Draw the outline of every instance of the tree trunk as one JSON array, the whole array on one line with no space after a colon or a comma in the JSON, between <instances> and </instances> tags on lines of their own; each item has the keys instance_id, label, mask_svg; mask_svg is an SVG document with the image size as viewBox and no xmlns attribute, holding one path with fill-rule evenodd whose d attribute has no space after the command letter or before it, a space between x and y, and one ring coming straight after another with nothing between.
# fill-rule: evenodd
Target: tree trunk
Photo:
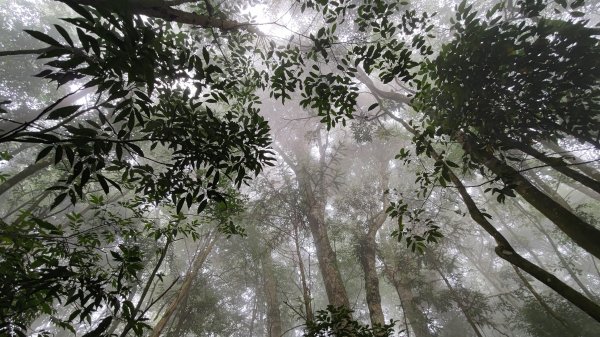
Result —
<instances>
[{"instance_id":1,"label":"tree trunk","mask_svg":"<svg viewBox=\"0 0 600 337\"><path fill-rule=\"evenodd\" d=\"M456 291L438 266L434 264L434 267L443 280L445 285L450 291L452 297L470 326L478 337L483 337L482 333L469 313L467 308L462 301L457 295Z\"/></svg>"},{"instance_id":2,"label":"tree trunk","mask_svg":"<svg viewBox=\"0 0 600 337\"><path fill-rule=\"evenodd\" d=\"M368 236L359 240L358 250L358 257L363 271L365 286L367 304L369 311L371 324L374 326L378 325L383 327L385 320L381 304L381 299L379 285L379 280L376 268L376 260L375 239Z\"/></svg>"},{"instance_id":3,"label":"tree trunk","mask_svg":"<svg viewBox=\"0 0 600 337\"><path fill-rule=\"evenodd\" d=\"M596 320L600 322L600 306L584 296L566 284L550 273L527 260L517 253L506 239L487 219L481 212L458 177L454 173L449 167L448 169L451 180L459 192L468 209L471 218L493 237L497 244L495 251L498 256L512 264L518 267L549 287L592 317ZM439 158L437 154L434 155Z\"/></svg>"},{"instance_id":4,"label":"tree trunk","mask_svg":"<svg viewBox=\"0 0 600 337\"><path fill-rule=\"evenodd\" d=\"M515 149L517 149L533 157L550 166L557 171L591 189L600 194L600 182L581 173L569 167L569 164L562 160L562 158L548 157L543 153L526 144L505 138L502 142Z\"/></svg>"},{"instance_id":5,"label":"tree trunk","mask_svg":"<svg viewBox=\"0 0 600 337\"><path fill-rule=\"evenodd\" d=\"M323 280L328 299L329 304L335 307L343 307L350 308L350 302L337 263L336 254L332 247L327 233L328 227L325 220L325 208L327 196L327 188L332 182L327 181L329 178L325 172L329 169L326 159L326 151L328 144L327 137L324 145L320 137L320 131L321 125L319 125L318 136L316 137L319 154L318 170L312 176L305 167L301 167L297 164L283 151L278 151L284 160L294 172L303 197L303 206L302 213L307 218L308 226L314 241L319 267Z\"/></svg>"},{"instance_id":6,"label":"tree trunk","mask_svg":"<svg viewBox=\"0 0 600 337\"><path fill-rule=\"evenodd\" d=\"M350 308L350 304L342 278L337 265L337 260L335 252L332 247L327 232L327 227L324 221L324 205L321 207L312 207L308 213L308 222L311 233L314 240L320 270L323 280L329 303L336 307L342 307Z\"/></svg>"},{"instance_id":7,"label":"tree trunk","mask_svg":"<svg viewBox=\"0 0 600 337\"><path fill-rule=\"evenodd\" d=\"M495 156L487 151L482 150L478 144L466 135L460 134L458 139L466 153L470 154L473 160L483 164L508 185L512 185L517 192L529 203L553 222L568 236L585 250L600 259L600 230L582 220L559 204L550 197L540 191L526 179L515 169L497 159Z\"/></svg>"},{"instance_id":8,"label":"tree trunk","mask_svg":"<svg viewBox=\"0 0 600 337\"><path fill-rule=\"evenodd\" d=\"M199 272L215 244L217 237L215 234L208 238L207 244L198 252L183 281L182 285L177 294L165 311L159 321L154 328L150 336L153 337L159 337L168 322L180 305L183 299L187 297L190 291L191 287Z\"/></svg>"},{"instance_id":9,"label":"tree trunk","mask_svg":"<svg viewBox=\"0 0 600 337\"><path fill-rule=\"evenodd\" d=\"M586 164L584 164L579 160L570 156L563 156L565 160L575 165L575 169L576 168L591 178L597 181L600 181L600 171ZM548 141L542 143L544 146L558 154L562 154L568 152L562 148L558 144Z\"/></svg>"},{"instance_id":10,"label":"tree trunk","mask_svg":"<svg viewBox=\"0 0 600 337\"><path fill-rule=\"evenodd\" d=\"M282 337L282 324L277 293L277 286L276 277L274 273L272 257L270 249L262 254L261 258L263 281L264 290L267 308L267 337Z\"/></svg>"},{"instance_id":11,"label":"tree trunk","mask_svg":"<svg viewBox=\"0 0 600 337\"><path fill-rule=\"evenodd\" d=\"M434 334L429 330L427 317L417 305L414 299L414 295L410 286L404 283L401 279L401 271L395 272L384 260L384 271L388 279L396 291L404 309L404 312L413 331L416 337L434 337Z\"/></svg>"},{"instance_id":12,"label":"tree trunk","mask_svg":"<svg viewBox=\"0 0 600 337\"><path fill-rule=\"evenodd\" d=\"M27 178L37 173L43 169L49 166L53 162L49 158L35 163L30 165L8 179L0 185L0 196L2 195L15 186L20 183Z\"/></svg>"},{"instance_id":13,"label":"tree trunk","mask_svg":"<svg viewBox=\"0 0 600 337\"><path fill-rule=\"evenodd\" d=\"M307 281L306 273L302 256L300 249L299 235L298 228L298 223L294 221L294 238L296 257L298 260L298 267L300 272L302 288L304 309L305 309L305 318L307 322L311 322L314 320L314 316L312 308L312 301L310 288Z\"/></svg>"},{"instance_id":14,"label":"tree trunk","mask_svg":"<svg viewBox=\"0 0 600 337\"><path fill-rule=\"evenodd\" d=\"M537 229L542 233L549 243L560 261L562 266L567 272L573 280L581 289L588 298L594 298L594 297L584 284L583 284L569 264L565 259L559 249L554 240L541 224L535 220L535 217L526 210L520 205L516 201L515 203L516 207L526 216L536 229Z\"/></svg>"},{"instance_id":15,"label":"tree trunk","mask_svg":"<svg viewBox=\"0 0 600 337\"><path fill-rule=\"evenodd\" d=\"M530 292L546 312L555 319L560 322L563 326L568 327L568 325L544 300L531 285L518 268L513 265L512 267L519 278L525 286Z\"/></svg>"}]
</instances>

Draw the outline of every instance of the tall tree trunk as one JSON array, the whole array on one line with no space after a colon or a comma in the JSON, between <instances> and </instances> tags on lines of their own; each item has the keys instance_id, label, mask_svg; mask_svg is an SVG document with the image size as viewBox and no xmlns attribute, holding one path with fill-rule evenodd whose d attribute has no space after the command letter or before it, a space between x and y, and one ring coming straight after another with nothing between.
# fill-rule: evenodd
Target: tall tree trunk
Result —
<instances>
[{"instance_id":1,"label":"tall tree trunk","mask_svg":"<svg viewBox=\"0 0 600 337\"><path fill-rule=\"evenodd\" d=\"M2 195L15 186L27 178L37 173L43 169L49 166L53 162L49 158L35 163L30 165L8 179L0 185L0 196Z\"/></svg>"},{"instance_id":2,"label":"tall tree trunk","mask_svg":"<svg viewBox=\"0 0 600 337\"><path fill-rule=\"evenodd\" d=\"M319 205L319 207L311 207L308 213L308 224L315 244L316 252L319 264L319 268L322 276L329 303L336 307L342 307L350 308L350 303L337 263L336 254L332 247L328 236L327 229L324 219L324 205Z\"/></svg>"},{"instance_id":3,"label":"tall tree trunk","mask_svg":"<svg viewBox=\"0 0 600 337\"><path fill-rule=\"evenodd\" d=\"M262 254L261 259L263 282L265 296L267 308L267 337L282 337L282 324L277 293L277 286L276 277L274 273L273 263L270 249Z\"/></svg>"},{"instance_id":4,"label":"tall tree trunk","mask_svg":"<svg viewBox=\"0 0 600 337\"><path fill-rule=\"evenodd\" d=\"M325 144L321 138L321 131L322 125L319 125L316 134L316 143L319 153L318 170L311 174L306 168L296 163L283 151L278 151L285 161L294 172L303 197L303 207L302 212L307 219L309 229L313 238L320 270L323 280L329 303L336 307L343 307L350 308L350 302L337 263L336 253L332 247L329 239L327 224L325 220L325 209L327 197L327 190L331 183L331 179L326 173L330 168L331 162L327 163L326 154L329 139L325 136Z\"/></svg>"},{"instance_id":5,"label":"tall tree trunk","mask_svg":"<svg viewBox=\"0 0 600 337\"><path fill-rule=\"evenodd\" d=\"M298 227L298 223L294 221L294 238L296 257L298 262L298 266L300 273L302 289L303 297L303 301L305 313L305 318L307 322L311 322L314 320L314 316L312 308L312 301L310 288L307 281L306 272L300 248L299 234Z\"/></svg>"},{"instance_id":6,"label":"tall tree trunk","mask_svg":"<svg viewBox=\"0 0 600 337\"><path fill-rule=\"evenodd\" d=\"M382 259L384 262L384 272L390 282L396 291L404 309L404 312L413 331L416 337L434 337L434 334L429 330L427 317L418 306L414 298L415 297L410 286L404 283L400 274L403 271L397 271L391 267Z\"/></svg>"},{"instance_id":7,"label":"tall tree trunk","mask_svg":"<svg viewBox=\"0 0 600 337\"><path fill-rule=\"evenodd\" d=\"M358 252L358 257L363 271L365 286L366 297L372 326L384 326L385 320L381 304L381 299L379 285L379 279L376 268L376 253L374 237L367 237L359 239Z\"/></svg>"},{"instance_id":8,"label":"tall tree trunk","mask_svg":"<svg viewBox=\"0 0 600 337\"><path fill-rule=\"evenodd\" d=\"M467 135L462 134L457 137L466 153L470 154L471 158L475 161L483 164L508 185L512 185L517 192L529 203L553 222L568 236L580 246L587 251L600 259L600 230L582 220L550 197L540 191L521 175L518 171L499 160L491 153L482 149L474 140L470 139Z\"/></svg>"},{"instance_id":9,"label":"tall tree trunk","mask_svg":"<svg viewBox=\"0 0 600 337\"><path fill-rule=\"evenodd\" d=\"M384 160L386 163L380 163L381 193L381 210L372 217L368 217L368 232L358 239L358 256L363 272L366 294L366 298L372 326L382 326L386 323L382 308L379 281L376 266L376 235L378 231L382 226L387 218L387 214L384 210L388 207L389 201L388 193L386 191L389 184L388 160Z\"/></svg>"},{"instance_id":10,"label":"tall tree trunk","mask_svg":"<svg viewBox=\"0 0 600 337\"><path fill-rule=\"evenodd\" d=\"M159 337L162 332L173 315L179 308L184 298L188 296L193 283L212 249L217 239L217 236L213 234L209 234L206 244L197 252L193 262L189 269L177 294L166 309L158 323L155 326L150 336L153 337Z\"/></svg>"},{"instance_id":11,"label":"tall tree trunk","mask_svg":"<svg viewBox=\"0 0 600 337\"><path fill-rule=\"evenodd\" d=\"M581 288L585 295L589 298L594 298L594 297L589 290L581 281L569 264L565 259L553 239L548 232L544 229L543 225L539 223L535 220L534 216L527 211L521 206L515 203L520 211L528 218L535 228L539 230L542 233L549 243L560 261L562 266L567 272L576 284Z\"/></svg>"},{"instance_id":12,"label":"tall tree trunk","mask_svg":"<svg viewBox=\"0 0 600 337\"><path fill-rule=\"evenodd\" d=\"M557 144L551 141L547 141L542 143L544 146L553 151L557 154L562 155L565 159L567 161L576 166L573 166L591 178L597 181L600 181L600 171L594 168L571 156L564 156L563 154L568 152Z\"/></svg>"},{"instance_id":13,"label":"tall tree trunk","mask_svg":"<svg viewBox=\"0 0 600 337\"><path fill-rule=\"evenodd\" d=\"M513 265L512 267L519 278L525 286L538 302L547 313L562 324L563 326L568 327L567 322L563 319L548 305L537 291L533 288L529 282L520 271L519 269Z\"/></svg>"},{"instance_id":14,"label":"tall tree trunk","mask_svg":"<svg viewBox=\"0 0 600 337\"><path fill-rule=\"evenodd\" d=\"M483 337L482 333L472 317L468 311L468 309L465 305L460 297L458 296L456 291L442 271L434 262L433 264L435 269L441 277L444 283L449 290L452 297L454 301L457 305L470 326L478 337Z\"/></svg>"},{"instance_id":15,"label":"tall tree trunk","mask_svg":"<svg viewBox=\"0 0 600 337\"><path fill-rule=\"evenodd\" d=\"M543 153L535 149L529 145L506 138L503 138L502 142L531 156L550 166L557 171L591 189L600 194L600 182L577 171L568 166L569 164L565 162L562 158L550 157L547 156Z\"/></svg>"}]
</instances>

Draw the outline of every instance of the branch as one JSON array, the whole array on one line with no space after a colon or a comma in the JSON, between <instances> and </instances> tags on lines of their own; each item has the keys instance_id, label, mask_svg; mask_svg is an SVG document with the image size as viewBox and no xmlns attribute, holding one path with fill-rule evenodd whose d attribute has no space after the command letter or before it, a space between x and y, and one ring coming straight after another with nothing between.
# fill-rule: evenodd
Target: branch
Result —
<instances>
[{"instance_id":1,"label":"branch","mask_svg":"<svg viewBox=\"0 0 600 337\"><path fill-rule=\"evenodd\" d=\"M205 15L180 10L170 7L177 5L192 2L192 0L175 0L167 2L160 0L131 0L126 3L131 13L162 19L171 22L175 22L197 26L205 28L215 28L223 30L233 30L242 29L256 35L264 35L261 31L257 29L253 23L222 19ZM116 11L118 9L113 5L114 1L110 0L54 0L70 5L85 5L106 10Z\"/></svg>"},{"instance_id":2,"label":"branch","mask_svg":"<svg viewBox=\"0 0 600 337\"><path fill-rule=\"evenodd\" d=\"M356 78L370 89L372 93L380 97L392 100L401 103L409 105L411 100L410 98L405 95L395 92L386 91L379 89L367 74L361 68L357 68Z\"/></svg>"},{"instance_id":3,"label":"branch","mask_svg":"<svg viewBox=\"0 0 600 337\"><path fill-rule=\"evenodd\" d=\"M165 4L172 7L173 6L177 6L188 3L200 2L200 0L170 0L172 1L167 1Z\"/></svg>"},{"instance_id":4,"label":"branch","mask_svg":"<svg viewBox=\"0 0 600 337\"><path fill-rule=\"evenodd\" d=\"M0 51L0 57L6 56L25 55L38 55L53 49L53 47L47 47L49 48L31 49L18 50L8 51Z\"/></svg>"}]
</instances>

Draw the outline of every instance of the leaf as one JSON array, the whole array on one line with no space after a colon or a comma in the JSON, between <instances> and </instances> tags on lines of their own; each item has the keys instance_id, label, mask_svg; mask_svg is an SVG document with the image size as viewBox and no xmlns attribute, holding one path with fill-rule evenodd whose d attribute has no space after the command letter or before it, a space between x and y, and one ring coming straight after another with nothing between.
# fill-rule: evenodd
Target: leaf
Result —
<instances>
[{"instance_id":1,"label":"leaf","mask_svg":"<svg viewBox=\"0 0 600 337\"><path fill-rule=\"evenodd\" d=\"M210 55L207 49L205 48L207 47L203 47L202 51L203 57L205 61L205 63L209 63L210 59Z\"/></svg>"},{"instance_id":2,"label":"leaf","mask_svg":"<svg viewBox=\"0 0 600 337\"><path fill-rule=\"evenodd\" d=\"M53 46L60 47L61 47L61 44L53 38L49 36L48 35L38 31L28 30L24 30L26 33L30 35L36 39L46 43Z\"/></svg>"},{"instance_id":3,"label":"leaf","mask_svg":"<svg viewBox=\"0 0 600 337\"><path fill-rule=\"evenodd\" d=\"M54 147L53 146L49 146L41 150L36 159L35 162L38 162L49 154Z\"/></svg>"},{"instance_id":4,"label":"leaf","mask_svg":"<svg viewBox=\"0 0 600 337\"><path fill-rule=\"evenodd\" d=\"M67 117L71 115L77 111L81 106L82 105L74 105L72 106L67 106L56 109L51 111L48 116L47 119L51 120L55 120Z\"/></svg>"},{"instance_id":5,"label":"leaf","mask_svg":"<svg viewBox=\"0 0 600 337\"><path fill-rule=\"evenodd\" d=\"M59 33L72 48L74 45L74 44L68 33L62 26L55 24L54 25L54 26Z\"/></svg>"},{"instance_id":6,"label":"leaf","mask_svg":"<svg viewBox=\"0 0 600 337\"><path fill-rule=\"evenodd\" d=\"M96 177L102 188L106 195L107 194L109 193L109 187L107 182L104 176L100 174L96 174Z\"/></svg>"},{"instance_id":7,"label":"leaf","mask_svg":"<svg viewBox=\"0 0 600 337\"><path fill-rule=\"evenodd\" d=\"M51 206L51 209L53 209L62 203L67 196L67 193L60 193L55 199Z\"/></svg>"}]
</instances>

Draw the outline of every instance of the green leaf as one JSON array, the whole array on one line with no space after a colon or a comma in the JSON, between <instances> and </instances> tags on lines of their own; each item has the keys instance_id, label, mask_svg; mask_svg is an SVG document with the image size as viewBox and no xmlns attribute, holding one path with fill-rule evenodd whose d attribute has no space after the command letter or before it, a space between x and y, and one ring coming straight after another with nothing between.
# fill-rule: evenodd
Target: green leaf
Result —
<instances>
[{"instance_id":1,"label":"green leaf","mask_svg":"<svg viewBox=\"0 0 600 337\"><path fill-rule=\"evenodd\" d=\"M55 146L49 146L41 150L36 159L35 162L38 162L49 154L54 147Z\"/></svg>"},{"instance_id":2,"label":"green leaf","mask_svg":"<svg viewBox=\"0 0 600 337\"><path fill-rule=\"evenodd\" d=\"M48 116L47 119L51 120L55 120L67 117L71 115L77 111L81 106L82 105L74 105L72 106L67 106L56 109L51 111Z\"/></svg>"},{"instance_id":3,"label":"green leaf","mask_svg":"<svg viewBox=\"0 0 600 337\"><path fill-rule=\"evenodd\" d=\"M202 51L203 57L205 61L205 63L209 63L210 59L210 55L207 49L205 48L207 47L203 47Z\"/></svg>"},{"instance_id":4,"label":"green leaf","mask_svg":"<svg viewBox=\"0 0 600 337\"><path fill-rule=\"evenodd\" d=\"M61 44L53 38L43 33L38 31L28 30L24 30L26 33L30 35L36 39L46 43L53 46L60 47L61 47Z\"/></svg>"},{"instance_id":5,"label":"green leaf","mask_svg":"<svg viewBox=\"0 0 600 337\"><path fill-rule=\"evenodd\" d=\"M55 24L54 25L54 26L59 33L72 48L74 45L74 44L71 38L68 33L62 26Z\"/></svg>"}]
</instances>

